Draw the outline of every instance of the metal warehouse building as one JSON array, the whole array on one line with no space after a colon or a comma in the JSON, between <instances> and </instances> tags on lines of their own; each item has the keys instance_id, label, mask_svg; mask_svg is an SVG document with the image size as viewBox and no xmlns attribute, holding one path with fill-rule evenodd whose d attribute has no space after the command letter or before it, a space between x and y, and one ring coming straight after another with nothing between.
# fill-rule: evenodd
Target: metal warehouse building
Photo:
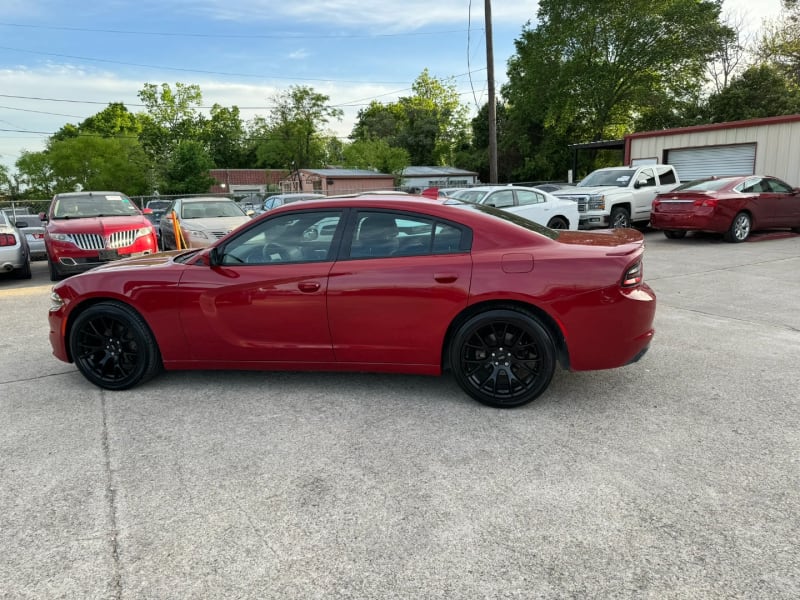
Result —
<instances>
[{"instance_id":1,"label":"metal warehouse building","mask_svg":"<svg viewBox=\"0 0 800 600\"><path fill-rule=\"evenodd\" d=\"M793 186L800 186L800 115L782 116L638 133L626 136L624 141L625 165L635 165L653 163L667 163L675 167L682 182L709 176L760 174L776 176Z\"/></svg>"}]
</instances>

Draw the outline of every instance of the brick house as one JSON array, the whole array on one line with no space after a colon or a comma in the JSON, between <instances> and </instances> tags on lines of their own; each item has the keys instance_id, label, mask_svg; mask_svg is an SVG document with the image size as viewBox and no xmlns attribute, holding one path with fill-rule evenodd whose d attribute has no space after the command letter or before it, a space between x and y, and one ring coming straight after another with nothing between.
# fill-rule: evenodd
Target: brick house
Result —
<instances>
[{"instance_id":1,"label":"brick house","mask_svg":"<svg viewBox=\"0 0 800 600\"><path fill-rule=\"evenodd\" d=\"M288 175L281 183L284 192L313 192L328 195L337 195L379 190L395 190L395 179L393 175L367 170L351 169L327 168L325 169L301 169Z\"/></svg>"},{"instance_id":2,"label":"brick house","mask_svg":"<svg viewBox=\"0 0 800 600\"><path fill-rule=\"evenodd\" d=\"M208 174L217 181L211 187L209 192L223 194L229 193L246 195L251 194L263 195L268 192L278 192L281 188L281 182L289 175L289 171L281 169L211 169Z\"/></svg>"}]
</instances>

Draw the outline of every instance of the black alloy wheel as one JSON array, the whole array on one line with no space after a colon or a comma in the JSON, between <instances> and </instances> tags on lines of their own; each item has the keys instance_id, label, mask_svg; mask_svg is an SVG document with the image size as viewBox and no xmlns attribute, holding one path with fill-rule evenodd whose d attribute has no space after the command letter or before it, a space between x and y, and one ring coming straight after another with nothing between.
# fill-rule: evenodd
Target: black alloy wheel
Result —
<instances>
[{"instance_id":1,"label":"black alloy wheel","mask_svg":"<svg viewBox=\"0 0 800 600\"><path fill-rule=\"evenodd\" d=\"M548 227L552 229L560 230L564 230L569 229L569 223L564 218L560 217L553 217L548 223Z\"/></svg>"},{"instance_id":2,"label":"black alloy wheel","mask_svg":"<svg viewBox=\"0 0 800 600\"><path fill-rule=\"evenodd\" d=\"M549 333L533 315L514 309L494 309L474 316L461 326L456 333L450 346L450 363L456 379L464 391L478 401L487 405L500 408L518 407L532 401L545 391L551 380L555 369L556 357L555 346Z\"/></svg>"},{"instance_id":3,"label":"black alloy wheel","mask_svg":"<svg viewBox=\"0 0 800 600\"><path fill-rule=\"evenodd\" d=\"M72 358L80 371L89 381L102 388L113 390L124 390L150 379L161 369L161 360L157 345L149 328L141 316L132 309L118 302L102 302L88 308L77 317L70 330L68 342Z\"/></svg>"}]
</instances>

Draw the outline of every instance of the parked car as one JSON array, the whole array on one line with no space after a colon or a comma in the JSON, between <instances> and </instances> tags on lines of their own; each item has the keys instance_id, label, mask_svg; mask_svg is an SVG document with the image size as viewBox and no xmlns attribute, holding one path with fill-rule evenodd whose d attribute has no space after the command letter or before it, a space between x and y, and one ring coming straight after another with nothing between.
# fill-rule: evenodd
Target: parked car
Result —
<instances>
[{"instance_id":1,"label":"parked car","mask_svg":"<svg viewBox=\"0 0 800 600\"><path fill-rule=\"evenodd\" d=\"M722 177L698 180L683 184L670 192L658 195L654 200L651 227L663 230L666 237L672 239L681 239L690 231L722 233L727 242L743 242L755 230L779 228L789 228L800 234L800 190L775 177L752 175L750 176Z\"/></svg>"},{"instance_id":2,"label":"parked car","mask_svg":"<svg viewBox=\"0 0 800 600\"><path fill-rule=\"evenodd\" d=\"M190 197L175 199L162 218L160 225L162 249L178 249L172 215L177 213L182 240L179 248L197 248L207 246L226 235L235 228L251 219L251 215L246 214L238 204L231 199L218 197Z\"/></svg>"},{"instance_id":3,"label":"parked car","mask_svg":"<svg viewBox=\"0 0 800 600\"><path fill-rule=\"evenodd\" d=\"M171 200L151 200L147 202L145 206L144 215L153 226L157 239L158 248L163 248L161 241L160 228L160 222L167 209L171 205Z\"/></svg>"},{"instance_id":4,"label":"parked car","mask_svg":"<svg viewBox=\"0 0 800 600\"><path fill-rule=\"evenodd\" d=\"M30 255L28 245L25 236L20 234L19 230L14 227L4 213L0 210L0 271L7 273L13 273L15 277L22 279L30 279L32 275L30 263Z\"/></svg>"},{"instance_id":5,"label":"parked car","mask_svg":"<svg viewBox=\"0 0 800 600\"><path fill-rule=\"evenodd\" d=\"M68 193L56 194L51 202L48 212L39 214L45 224L45 241L50 277L52 281L90 269L105 262L156 253L158 249L156 235L153 227L141 210L124 194L114 191L83 191Z\"/></svg>"},{"instance_id":6,"label":"parked car","mask_svg":"<svg viewBox=\"0 0 800 600\"><path fill-rule=\"evenodd\" d=\"M286 204L299 201L324 198L324 194L305 192L278 194L268 197L263 204L263 211L268 211L277 208Z\"/></svg>"},{"instance_id":7,"label":"parked car","mask_svg":"<svg viewBox=\"0 0 800 600\"><path fill-rule=\"evenodd\" d=\"M579 221L578 207L574 201L561 199L539 189L516 186L482 186L465 189L452 193L451 197L461 200L495 207L503 209L553 229L578 229Z\"/></svg>"},{"instance_id":8,"label":"parked car","mask_svg":"<svg viewBox=\"0 0 800 600\"><path fill-rule=\"evenodd\" d=\"M17 207L9 209L2 210L10 224L16 227L25 238L29 248L31 260L44 260L47 256L44 238L45 230L45 224L40 219L38 214L33 214L28 207Z\"/></svg>"},{"instance_id":9,"label":"parked car","mask_svg":"<svg viewBox=\"0 0 800 600\"><path fill-rule=\"evenodd\" d=\"M374 371L437 375L449 368L466 394L490 406L511 407L528 403L546 390L557 364L575 371L619 367L637 361L647 350L654 332L655 296L643 280L643 233L629 228L599 232L555 231L506 211L477 203L377 196L295 203L263 214L207 248L168 253L106 265L54 286L49 317L50 339L56 358L74 364L91 383L110 390L129 389L162 370L206 369Z\"/></svg>"}]
</instances>

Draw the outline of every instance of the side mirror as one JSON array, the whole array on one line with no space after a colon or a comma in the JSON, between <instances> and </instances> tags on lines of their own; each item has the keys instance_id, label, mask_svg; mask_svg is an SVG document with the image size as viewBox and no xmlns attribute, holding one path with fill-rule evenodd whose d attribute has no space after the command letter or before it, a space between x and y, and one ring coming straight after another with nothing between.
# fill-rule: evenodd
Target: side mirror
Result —
<instances>
[{"instance_id":1,"label":"side mirror","mask_svg":"<svg viewBox=\"0 0 800 600\"><path fill-rule=\"evenodd\" d=\"M209 255L209 262L211 267L219 266L221 263L221 254L219 251L218 247L213 247L209 252L208 257Z\"/></svg>"},{"instance_id":2,"label":"side mirror","mask_svg":"<svg viewBox=\"0 0 800 600\"><path fill-rule=\"evenodd\" d=\"M642 187L642 184L639 180L635 181L633 187L635 188L633 189L638 189Z\"/></svg>"},{"instance_id":3,"label":"side mirror","mask_svg":"<svg viewBox=\"0 0 800 600\"><path fill-rule=\"evenodd\" d=\"M49 221L48 214L44 212L40 212L42 213L39 213L39 219L40 221L45 222Z\"/></svg>"},{"instance_id":4,"label":"side mirror","mask_svg":"<svg viewBox=\"0 0 800 600\"><path fill-rule=\"evenodd\" d=\"M28 223L25 221L21 221L17 220L12 223L15 227L19 228L23 228L28 227Z\"/></svg>"}]
</instances>

